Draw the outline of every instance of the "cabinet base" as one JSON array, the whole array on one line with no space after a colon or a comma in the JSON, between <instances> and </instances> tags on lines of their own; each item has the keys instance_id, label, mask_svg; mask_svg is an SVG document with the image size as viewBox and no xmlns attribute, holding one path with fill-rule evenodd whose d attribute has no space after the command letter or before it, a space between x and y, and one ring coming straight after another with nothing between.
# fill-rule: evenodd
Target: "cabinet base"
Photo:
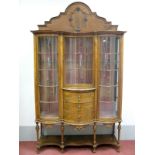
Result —
<instances>
[{"instance_id":1,"label":"cabinet base","mask_svg":"<svg viewBox=\"0 0 155 155\"><path fill-rule=\"evenodd\" d=\"M91 146L93 149L93 136L91 135L65 135L64 138L64 149L65 147L74 146ZM37 147L38 151L41 147L46 146L57 146L61 148L61 136L43 136L38 140ZM96 147L103 145L112 145L116 147L118 152L120 146L115 136L113 135L96 135ZM95 152L94 150L93 152Z\"/></svg>"}]
</instances>

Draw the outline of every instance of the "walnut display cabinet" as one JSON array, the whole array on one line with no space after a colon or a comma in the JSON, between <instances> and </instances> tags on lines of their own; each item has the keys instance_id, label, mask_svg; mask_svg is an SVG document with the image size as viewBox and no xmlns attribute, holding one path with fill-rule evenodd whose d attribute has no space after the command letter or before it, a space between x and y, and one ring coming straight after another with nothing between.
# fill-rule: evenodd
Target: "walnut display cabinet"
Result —
<instances>
[{"instance_id":1,"label":"walnut display cabinet","mask_svg":"<svg viewBox=\"0 0 155 155\"><path fill-rule=\"evenodd\" d=\"M115 146L119 151L120 145L120 137L122 105L122 92L123 48L123 34L126 32L117 30L117 25L113 25L104 18L91 11L89 7L85 4L80 2L74 2L66 8L65 12L56 17L52 18L43 25L39 25L39 30L32 31L34 35L34 65L35 87L36 135L37 133L37 150L46 145L59 146L62 150L67 146L91 146L94 153L97 146L107 144ZM65 126L70 126L77 130L80 132L83 127L90 126L92 130L92 134L86 135L65 135ZM111 129L111 134L97 134L97 127L102 125ZM52 126L54 128L56 125L60 135L51 135L45 134L44 130Z\"/></svg>"}]
</instances>

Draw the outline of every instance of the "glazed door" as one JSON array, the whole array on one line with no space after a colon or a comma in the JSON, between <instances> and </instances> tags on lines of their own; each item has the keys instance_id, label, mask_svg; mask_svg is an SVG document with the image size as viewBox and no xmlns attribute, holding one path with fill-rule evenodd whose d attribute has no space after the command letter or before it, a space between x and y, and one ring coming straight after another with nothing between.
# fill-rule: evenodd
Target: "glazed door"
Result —
<instances>
[{"instance_id":1,"label":"glazed door","mask_svg":"<svg viewBox=\"0 0 155 155\"><path fill-rule=\"evenodd\" d=\"M65 37L65 43L64 48L65 46L64 55L64 86L67 87L81 87L86 88L84 87L89 87L93 86L94 81L93 80L93 38L91 37Z\"/></svg>"},{"instance_id":2,"label":"glazed door","mask_svg":"<svg viewBox=\"0 0 155 155\"><path fill-rule=\"evenodd\" d=\"M99 72L99 112L99 118L112 118L117 116L118 108L118 79L119 61L119 38L116 36L100 36L100 52L99 59L100 63Z\"/></svg>"},{"instance_id":3,"label":"glazed door","mask_svg":"<svg viewBox=\"0 0 155 155\"><path fill-rule=\"evenodd\" d=\"M49 118L58 116L58 61L58 41L57 36L38 36L38 79L39 97L38 95L39 101L39 105L40 113L41 117Z\"/></svg>"}]
</instances>

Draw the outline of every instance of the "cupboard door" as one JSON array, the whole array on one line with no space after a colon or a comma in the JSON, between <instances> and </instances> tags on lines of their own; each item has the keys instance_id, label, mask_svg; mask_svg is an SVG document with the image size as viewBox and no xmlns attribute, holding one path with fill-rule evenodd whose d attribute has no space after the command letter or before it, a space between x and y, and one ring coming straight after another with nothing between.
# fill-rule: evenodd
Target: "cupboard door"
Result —
<instances>
[{"instance_id":1,"label":"cupboard door","mask_svg":"<svg viewBox=\"0 0 155 155\"><path fill-rule=\"evenodd\" d=\"M57 36L38 36L38 71L39 93L40 109L40 113L41 117L49 117L49 118L54 116L54 117L58 116L58 61L58 53Z\"/></svg>"},{"instance_id":2,"label":"cupboard door","mask_svg":"<svg viewBox=\"0 0 155 155\"><path fill-rule=\"evenodd\" d=\"M72 86L74 87L79 86L83 87L92 86L93 84L93 41L92 37L65 37L64 48L65 46L64 55L64 85L67 86L71 87Z\"/></svg>"},{"instance_id":3,"label":"cupboard door","mask_svg":"<svg viewBox=\"0 0 155 155\"><path fill-rule=\"evenodd\" d=\"M111 117L116 117L117 115L118 100L117 102L118 95L118 77L119 59L119 40L117 36L100 36L100 57L99 55L100 60L99 77L99 116L100 118Z\"/></svg>"}]
</instances>

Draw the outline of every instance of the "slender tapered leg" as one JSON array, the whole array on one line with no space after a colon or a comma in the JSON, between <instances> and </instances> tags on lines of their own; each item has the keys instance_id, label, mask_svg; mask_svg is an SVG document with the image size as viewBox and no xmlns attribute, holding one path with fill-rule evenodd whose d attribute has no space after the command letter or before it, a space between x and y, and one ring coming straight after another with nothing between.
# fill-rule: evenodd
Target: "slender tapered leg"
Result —
<instances>
[{"instance_id":1,"label":"slender tapered leg","mask_svg":"<svg viewBox=\"0 0 155 155\"><path fill-rule=\"evenodd\" d=\"M39 153L39 148L40 150L39 143L39 124L40 123L36 122L36 133L37 139L37 143L36 150L37 148L37 153Z\"/></svg>"},{"instance_id":2,"label":"slender tapered leg","mask_svg":"<svg viewBox=\"0 0 155 155\"><path fill-rule=\"evenodd\" d=\"M118 138L117 143L118 141L118 147L117 152L120 152L120 134L121 126L121 122L118 122Z\"/></svg>"},{"instance_id":3,"label":"slender tapered leg","mask_svg":"<svg viewBox=\"0 0 155 155\"><path fill-rule=\"evenodd\" d=\"M61 146L60 146L62 153L64 150L64 123L61 123Z\"/></svg>"},{"instance_id":4,"label":"slender tapered leg","mask_svg":"<svg viewBox=\"0 0 155 155\"><path fill-rule=\"evenodd\" d=\"M93 126L93 151L95 154L96 150L96 121Z\"/></svg>"}]
</instances>

